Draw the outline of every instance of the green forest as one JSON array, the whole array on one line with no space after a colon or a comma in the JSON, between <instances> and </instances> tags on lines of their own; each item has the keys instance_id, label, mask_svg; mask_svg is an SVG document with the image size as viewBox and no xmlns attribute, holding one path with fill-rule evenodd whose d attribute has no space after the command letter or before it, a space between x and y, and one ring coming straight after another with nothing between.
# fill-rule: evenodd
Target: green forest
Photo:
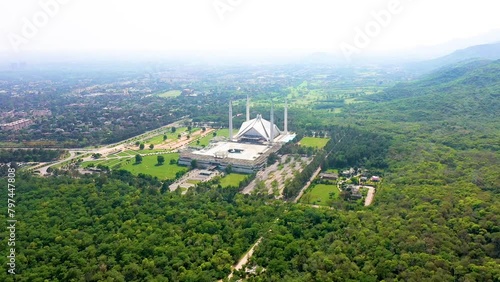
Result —
<instances>
[{"instance_id":1,"label":"green forest","mask_svg":"<svg viewBox=\"0 0 500 282\"><path fill-rule=\"evenodd\" d=\"M227 276L231 266L253 243L283 209L278 202L266 204L265 199L250 198L228 188L205 190L201 193L191 192L183 197L178 193L161 194L160 187L156 181L140 180L130 174L120 173L97 177L84 177L77 180L66 177L43 179L22 175L17 182L17 199L19 203L16 210L18 216L16 245L18 274L15 280L5 272L0 273L1 281L213 281ZM4 255L0 260L5 266L6 260ZM3 238L7 235L5 228L1 233ZM3 194L0 200L7 201ZM2 185L6 187L6 181L1 181Z\"/></svg>"},{"instance_id":2,"label":"green forest","mask_svg":"<svg viewBox=\"0 0 500 282\"><path fill-rule=\"evenodd\" d=\"M0 158L1 162L48 162L56 160L63 155L67 151L61 150L57 150L35 149L23 149L19 150L5 149L0 149Z\"/></svg>"}]
</instances>

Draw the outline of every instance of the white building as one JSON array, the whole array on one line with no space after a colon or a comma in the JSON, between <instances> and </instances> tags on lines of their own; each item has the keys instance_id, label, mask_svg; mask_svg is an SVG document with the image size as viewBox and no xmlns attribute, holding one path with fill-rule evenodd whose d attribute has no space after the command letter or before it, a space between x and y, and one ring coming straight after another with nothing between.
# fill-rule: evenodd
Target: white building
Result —
<instances>
[{"instance_id":1,"label":"white building","mask_svg":"<svg viewBox=\"0 0 500 282\"><path fill-rule=\"evenodd\" d=\"M232 102L229 103L229 138L228 142L219 142L213 143L201 150L185 150L181 153L178 164L190 166L195 159L198 167L206 168L214 166L224 170L230 164L234 172L251 173L257 171L265 166L269 154L275 152L280 148L282 143L286 143L294 138L296 134L289 134L287 131L287 111L285 103L285 119L284 124L285 132L282 132L274 123L274 110L272 105L271 110L271 121L266 120L259 114L255 119L249 120L249 99L247 95L246 121L241 126L236 136L233 136L233 121Z\"/></svg>"},{"instance_id":2,"label":"white building","mask_svg":"<svg viewBox=\"0 0 500 282\"><path fill-rule=\"evenodd\" d=\"M237 135L236 136L236 140L261 141L266 141L268 142L274 139L282 133L274 123L271 129L271 122L266 120L259 114L256 118L248 121L243 122Z\"/></svg>"}]
</instances>

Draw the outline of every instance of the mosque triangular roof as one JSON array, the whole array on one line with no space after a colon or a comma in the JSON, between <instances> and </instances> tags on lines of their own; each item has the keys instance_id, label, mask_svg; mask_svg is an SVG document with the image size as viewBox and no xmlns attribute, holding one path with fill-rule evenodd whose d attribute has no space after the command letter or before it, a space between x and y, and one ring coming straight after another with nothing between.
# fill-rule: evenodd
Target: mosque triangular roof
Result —
<instances>
[{"instance_id":1,"label":"mosque triangular roof","mask_svg":"<svg viewBox=\"0 0 500 282\"><path fill-rule=\"evenodd\" d=\"M246 137L251 138L262 138L266 140L270 140L271 130L271 123L263 118L260 114L254 119L243 122L237 135L236 138ZM281 133L279 129L274 123L273 134L272 140Z\"/></svg>"}]
</instances>

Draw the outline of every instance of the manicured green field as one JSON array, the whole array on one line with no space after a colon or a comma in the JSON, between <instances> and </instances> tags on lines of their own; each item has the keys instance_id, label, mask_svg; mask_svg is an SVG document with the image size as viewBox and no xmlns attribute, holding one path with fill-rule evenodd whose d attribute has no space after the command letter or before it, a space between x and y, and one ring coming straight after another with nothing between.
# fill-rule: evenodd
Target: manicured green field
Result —
<instances>
[{"instance_id":1,"label":"manicured green field","mask_svg":"<svg viewBox=\"0 0 500 282\"><path fill-rule=\"evenodd\" d=\"M205 146L207 146L214 137L212 132L203 137L199 139L201 143L197 144L196 145L196 140L190 143L190 145ZM229 129L220 129L216 131L215 131L217 135L215 136L219 136L228 137L229 135Z\"/></svg>"},{"instance_id":2,"label":"manicured green field","mask_svg":"<svg viewBox=\"0 0 500 282\"><path fill-rule=\"evenodd\" d=\"M183 133L187 131L187 127L179 127L181 128L176 128L176 132L172 133L170 129L144 141L143 143L145 144L146 148L150 145L148 144L153 144L155 145L163 143L163 135L166 134L167 138L166 142L168 142L168 140L178 140L178 135ZM201 129L197 128L192 128L192 133L196 132L197 131Z\"/></svg>"},{"instance_id":3,"label":"manicured green field","mask_svg":"<svg viewBox=\"0 0 500 282\"><path fill-rule=\"evenodd\" d=\"M126 158L103 161L94 161L84 162L81 166L86 167L93 162L94 165L101 164L106 165L112 169L114 166L119 165L119 169L124 169L131 172L135 175L142 173L154 176L156 176L160 179L171 179L175 178L175 174L180 171L184 171L188 168L172 164L174 165L169 164L170 160L173 159L177 160L179 156L176 152L171 154L162 154L165 158L165 164L158 166L157 163L157 155L147 156L143 156L143 161L139 164L135 164L135 158ZM114 169L118 168L116 167Z\"/></svg>"},{"instance_id":4,"label":"manicured green field","mask_svg":"<svg viewBox=\"0 0 500 282\"><path fill-rule=\"evenodd\" d=\"M106 161L104 160L96 160L94 161L87 161L82 163L81 166L83 167L87 167L92 164L94 164L95 167L98 164L104 163ZM54 168L56 168L55 165Z\"/></svg>"},{"instance_id":5,"label":"manicured green field","mask_svg":"<svg viewBox=\"0 0 500 282\"><path fill-rule=\"evenodd\" d=\"M128 151L121 152L115 155L122 157L126 157L133 156L137 153L136 152L131 150L126 150Z\"/></svg>"},{"instance_id":6,"label":"manicured green field","mask_svg":"<svg viewBox=\"0 0 500 282\"><path fill-rule=\"evenodd\" d=\"M308 189L306 193L302 197L300 200L301 203L321 205L328 205L327 203L330 198L330 193L334 193L334 199L338 199L340 193L336 185L318 184L313 187Z\"/></svg>"},{"instance_id":7,"label":"manicured green field","mask_svg":"<svg viewBox=\"0 0 500 282\"><path fill-rule=\"evenodd\" d=\"M303 137L300 142L300 144L301 146L319 148L323 148L327 143L330 139L329 138L325 138L307 137Z\"/></svg>"},{"instance_id":8,"label":"manicured green field","mask_svg":"<svg viewBox=\"0 0 500 282\"><path fill-rule=\"evenodd\" d=\"M244 174L232 173L227 175L226 175L221 179L220 183L222 187L230 187L228 186L238 187L240 182L246 178L248 176Z\"/></svg>"},{"instance_id":9,"label":"manicured green field","mask_svg":"<svg viewBox=\"0 0 500 282\"><path fill-rule=\"evenodd\" d=\"M224 129L220 129L216 131L218 137L219 136L228 137L229 135L229 129L225 128Z\"/></svg>"},{"instance_id":10,"label":"manicured green field","mask_svg":"<svg viewBox=\"0 0 500 282\"><path fill-rule=\"evenodd\" d=\"M329 173L339 174L338 173L338 169L328 169L324 172Z\"/></svg>"},{"instance_id":11,"label":"manicured green field","mask_svg":"<svg viewBox=\"0 0 500 282\"><path fill-rule=\"evenodd\" d=\"M157 94L157 96L165 98L176 97L180 95L182 91L178 90L171 90L163 93Z\"/></svg>"}]
</instances>

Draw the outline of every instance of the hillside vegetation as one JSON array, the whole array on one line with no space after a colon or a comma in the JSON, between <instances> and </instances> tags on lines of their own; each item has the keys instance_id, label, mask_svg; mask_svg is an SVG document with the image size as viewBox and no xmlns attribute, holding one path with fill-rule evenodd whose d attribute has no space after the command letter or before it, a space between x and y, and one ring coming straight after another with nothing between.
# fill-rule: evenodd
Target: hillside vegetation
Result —
<instances>
[{"instance_id":1,"label":"hillside vegetation","mask_svg":"<svg viewBox=\"0 0 500 282\"><path fill-rule=\"evenodd\" d=\"M295 207L287 212L257 248L251 264L266 269L259 276L250 277L249 281L481 281L500 281L500 275L500 147L499 95L500 91L500 62L486 62L482 61L460 64L440 70L416 82L397 85L381 94L369 96L368 103L357 104L347 108L338 122L352 124L357 127L391 137L391 142L386 158L388 166L383 176L385 182L377 192L374 205L367 210L337 211L323 210L301 207ZM347 148L359 146L357 138L351 138ZM341 161L340 155L334 153L335 162L328 164L333 166Z\"/></svg>"}]
</instances>

